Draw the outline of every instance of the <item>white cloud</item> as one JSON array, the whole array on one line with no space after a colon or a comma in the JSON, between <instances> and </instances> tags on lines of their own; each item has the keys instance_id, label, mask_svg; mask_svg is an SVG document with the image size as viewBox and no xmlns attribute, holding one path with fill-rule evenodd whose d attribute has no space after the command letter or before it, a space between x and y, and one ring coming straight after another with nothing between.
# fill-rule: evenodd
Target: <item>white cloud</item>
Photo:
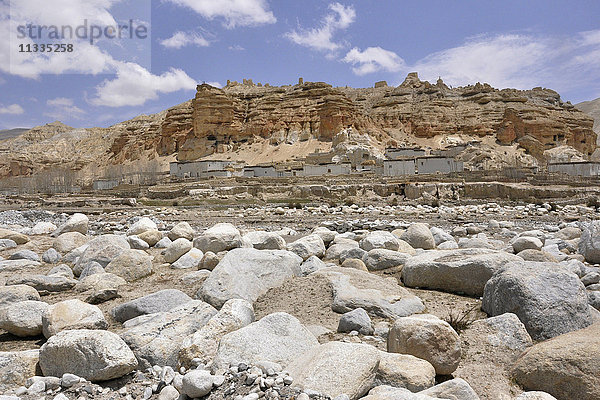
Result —
<instances>
[{"instance_id":1,"label":"white cloud","mask_svg":"<svg viewBox=\"0 0 600 400\"><path fill-rule=\"evenodd\" d=\"M404 61L394 52L383 49L380 47L369 47L362 52L358 48L354 48L348 52L342 61L356 65L353 69L353 72L358 75L363 75L380 71L395 72L399 71L404 65Z\"/></svg>"},{"instance_id":2,"label":"white cloud","mask_svg":"<svg viewBox=\"0 0 600 400\"><path fill-rule=\"evenodd\" d=\"M167 39L160 41L161 45L167 48L179 49L185 46L189 45L193 45L203 47L207 47L211 43L198 33L192 32L189 33L178 31L171 37Z\"/></svg>"},{"instance_id":3,"label":"white cloud","mask_svg":"<svg viewBox=\"0 0 600 400\"><path fill-rule=\"evenodd\" d=\"M5 106L0 106L0 114L7 114L16 115L23 114L24 110L20 105L16 104L11 104L13 105Z\"/></svg>"},{"instance_id":4,"label":"white cloud","mask_svg":"<svg viewBox=\"0 0 600 400\"><path fill-rule=\"evenodd\" d=\"M434 53L406 67L403 72L418 71L422 79L433 81L440 76L451 85L464 85L476 82L486 82L498 88L510 87L526 89L538 86L548 87L563 92L580 88L595 87L597 93L600 87L600 30L577 33L571 36L544 36L529 34L503 34L492 36L480 36L469 39L462 45Z\"/></svg>"},{"instance_id":5,"label":"white cloud","mask_svg":"<svg viewBox=\"0 0 600 400\"><path fill-rule=\"evenodd\" d=\"M265 0L169 0L165 0L178 5L190 8L203 17L208 19L223 18L225 27L230 29L240 26L254 26L275 23L277 20L272 12L268 10L268 5Z\"/></svg>"},{"instance_id":6,"label":"white cloud","mask_svg":"<svg viewBox=\"0 0 600 400\"><path fill-rule=\"evenodd\" d=\"M210 81L208 82L204 82L207 84L214 87L218 88L222 88L222 84L218 83L220 82L214 81Z\"/></svg>"},{"instance_id":7,"label":"white cloud","mask_svg":"<svg viewBox=\"0 0 600 400\"><path fill-rule=\"evenodd\" d=\"M228 46L228 50L233 51L243 51L246 49L240 45L235 44L237 45Z\"/></svg>"},{"instance_id":8,"label":"white cloud","mask_svg":"<svg viewBox=\"0 0 600 400\"><path fill-rule=\"evenodd\" d=\"M33 40L27 36L23 38L19 37L17 27L21 25L33 24L40 26L65 26L78 27L87 21L87 25L113 26L117 24L109 9L115 4L123 0L55 0L49 8L46 0L20 0L11 2L10 7L0 7L0 34L8 40L0 41L0 57L11 61L0 63L0 71L10 74L38 80L41 74L57 74L72 73L95 74L113 72L115 59L108 53L84 40L70 39L66 42L73 44L74 52L57 52L19 53L16 43L34 45Z\"/></svg>"},{"instance_id":9,"label":"white cloud","mask_svg":"<svg viewBox=\"0 0 600 400\"><path fill-rule=\"evenodd\" d=\"M98 86L96 96L90 102L94 105L113 107L130 106L135 106L144 104L148 100L152 100L157 99L159 93L169 93L181 90L195 90L196 85L196 81L191 78L182 70L173 68L166 72L160 75L154 75L144 68L134 63L122 63L118 66L116 79L110 80L106 80Z\"/></svg>"},{"instance_id":10,"label":"white cloud","mask_svg":"<svg viewBox=\"0 0 600 400\"><path fill-rule=\"evenodd\" d=\"M310 48L317 51L334 52L342 47L342 44L334 41L334 36L337 31L346 29L356 20L356 13L353 6L345 6L339 3L333 3L328 6L330 12L324 17L320 27L307 30L301 29L298 31L294 30L285 34L288 39L299 45Z\"/></svg>"},{"instance_id":11,"label":"white cloud","mask_svg":"<svg viewBox=\"0 0 600 400\"><path fill-rule=\"evenodd\" d=\"M72 99L63 97L58 97L58 98L47 100L46 103L49 109L48 111L44 113L44 116L50 117L56 120L81 119L86 113L84 110L74 105L74 101Z\"/></svg>"}]
</instances>

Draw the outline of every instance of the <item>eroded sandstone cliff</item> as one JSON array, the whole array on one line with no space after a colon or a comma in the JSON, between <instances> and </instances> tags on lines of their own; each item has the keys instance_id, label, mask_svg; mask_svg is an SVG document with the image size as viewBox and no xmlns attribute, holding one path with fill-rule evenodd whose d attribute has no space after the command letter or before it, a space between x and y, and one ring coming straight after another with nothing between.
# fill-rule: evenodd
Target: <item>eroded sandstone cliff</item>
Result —
<instances>
[{"instance_id":1,"label":"eroded sandstone cliff","mask_svg":"<svg viewBox=\"0 0 600 400\"><path fill-rule=\"evenodd\" d=\"M454 143L480 142L482 151L470 149L465 161L475 163L485 159L487 168L506 162L507 153L526 162L544 164L547 150L568 146L588 157L595 150L597 136L592 129L593 119L562 100L556 91L537 87L531 90L499 89L480 83L464 87L450 88L440 79L435 85L421 80L412 72L400 86L392 87L380 83L373 88L357 89L345 87L335 88L323 82L309 82L279 87L256 85L247 80L244 84L230 83L222 89L203 84L198 86L195 98L157 114L140 116L107 128L74 129L58 122L35 128L16 138L0 141L0 177L27 175L58 166L76 171L88 171L89 176L101 176L104 168L111 165L160 159L165 163L176 155L179 160L191 160L206 156L238 158L251 162L262 161L261 154L269 154L269 160L304 157L314 149L380 154L386 146L419 145L434 148ZM282 148L284 155L274 156Z\"/></svg>"}]
</instances>

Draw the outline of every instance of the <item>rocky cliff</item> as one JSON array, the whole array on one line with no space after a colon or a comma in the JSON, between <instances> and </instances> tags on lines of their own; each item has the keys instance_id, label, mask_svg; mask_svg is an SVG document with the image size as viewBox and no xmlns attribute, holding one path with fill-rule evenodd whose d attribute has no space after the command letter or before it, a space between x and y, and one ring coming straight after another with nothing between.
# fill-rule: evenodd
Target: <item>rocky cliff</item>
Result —
<instances>
[{"instance_id":1,"label":"rocky cliff","mask_svg":"<svg viewBox=\"0 0 600 400\"><path fill-rule=\"evenodd\" d=\"M324 151L380 154L386 146L416 145L433 148L459 143L478 142L480 147L470 149L463 159L477 164L476 168L500 166L509 158L520 159L526 164L545 163L547 150L565 147L574 149L586 158L596 149L597 134L592 130L593 119L567 102L561 101L559 94L549 89L535 88L531 90L497 89L483 83L451 89L440 80L434 84L420 80L416 73L411 73L401 85L393 88L379 82L374 88L358 89L345 87L337 88L322 82L300 82L296 85L276 87L257 84L245 80L242 85L231 81L223 90L204 84L198 86L195 98L158 114L141 116L107 128L73 129L57 122L32 129L18 137L0 142L0 177L26 175L57 166L100 176L106 166L159 159L164 162L172 159L189 160L207 156L218 158L233 158L251 162L286 160L303 157L318 149Z\"/></svg>"}]
</instances>

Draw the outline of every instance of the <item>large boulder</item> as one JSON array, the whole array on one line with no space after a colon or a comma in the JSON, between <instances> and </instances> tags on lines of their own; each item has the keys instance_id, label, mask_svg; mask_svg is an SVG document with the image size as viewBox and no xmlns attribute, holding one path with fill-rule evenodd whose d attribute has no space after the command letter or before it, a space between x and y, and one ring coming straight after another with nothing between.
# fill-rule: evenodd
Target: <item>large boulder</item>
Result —
<instances>
[{"instance_id":1,"label":"large boulder","mask_svg":"<svg viewBox=\"0 0 600 400\"><path fill-rule=\"evenodd\" d=\"M101 272L103 273L93 274L81 279L75 286L74 290L87 294L86 302L93 304L97 304L118 297L118 291L120 287L126 284L126 281L122 278L114 274Z\"/></svg>"},{"instance_id":2,"label":"large boulder","mask_svg":"<svg viewBox=\"0 0 600 400\"><path fill-rule=\"evenodd\" d=\"M175 262L171 264L171 268L176 269L198 269L202 263L204 256L201 250L192 247L189 251L180 257Z\"/></svg>"},{"instance_id":3,"label":"large boulder","mask_svg":"<svg viewBox=\"0 0 600 400\"><path fill-rule=\"evenodd\" d=\"M158 229L156 223L147 217L143 217L138 220L129 228L127 232L127 236L138 235L148 231L155 231Z\"/></svg>"},{"instance_id":4,"label":"large boulder","mask_svg":"<svg viewBox=\"0 0 600 400\"><path fill-rule=\"evenodd\" d=\"M30 240L27 235L21 233L6 229L0 228L0 239L8 239L13 241L18 245L27 243Z\"/></svg>"},{"instance_id":5,"label":"large boulder","mask_svg":"<svg viewBox=\"0 0 600 400\"><path fill-rule=\"evenodd\" d=\"M193 248L192 243L188 239L182 238L178 238L171 243L163 252L164 261L168 263L173 263L179 259L182 256L188 252Z\"/></svg>"},{"instance_id":6,"label":"large boulder","mask_svg":"<svg viewBox=\"0 0 600 400\"><path fill-rule=\"evenodd\" d=\"M106 267L109 263L124 251L130 249L130 246L125 236L109 234L99 236L88 242L86 250L83 253L79 258L74 268L74 272L77 277L90 262L98 262L102 267Z\"/></svg>"},{"instance_id":7,"label":"large boulder","mask_svg":"<svg viewBox=\"0 0 600 400\"><path fill-rule=\"evenodd\" d=\"M89 240L89 238L83 234L79 232L67 232L62 234L55 238L52 244L53 248L62 254L68 253L86 244Z\"/></svg>"},{"instance_id":8,"label":"large boulder","mask_svg":"<svg viewBox=\"0 0 600 400\"><path fill-rule=\"evenodd\" d=\"M331 244L325 253L324 258L326 260L331 260L340 259L341 254L344 252L356 249L361 251L361 256L358 258L362 258L362 255L366 254L365 250L360 249L358 242L349 239L345 239L340 243L335 243Z\"/></svg>"},{"instance_id":9,"label":"large boulder","mask_svg":"<svg viewBox=\"0 0 600 400\"><path fill-rule=\"evenodd\" d=\"M455 240L453 236L442 229L436 227L432 227L431 226L430 231L434 239L436 247L437 246L444 242L450 241L454 242Z\"/></svg>"},{"instance_id":10,"label":"large boulder","mask_svg":"<svg viewBox=\"0 0 600 400\"><path fill-rule=\"evenodd\" d=\"M177 224L169 231L167 235L170 240L174 241L180 238L183 238L192 241L194 237L195 233L194 229L190 226L188 222L182 221Z\"/></svg>"},{"instance_id":11,"label":"large boulder","mask_svg":"<svg viewBox=\"0 0 600 400\"><path fill-rule=\"evenodd\" d=\"M368 252L369 251L374 249L381 248L397 251L399 248L399 244L398 240L392 233L385 231L374 231L367 234L364 238L360 240L359 244L360 248Z\"/></svg>"},{"instance_id":12,"label":"large boulder","mask_svg":"<svg viewBox=\"0 0 600 400\"><path fill-rule=\"evenodd\" d=\"M461 355L461 346L459 336L449 324L435 316L428 314L420 314L396 319L388 334L387 348L388 352L407 354L426 360L432 364L437 374L444 375L452 374L459 366Z\"/></svg>"},{"instance_id":13,"label":"large boulder","mask_svg":"<svg viewBox=\"0 0 600 400\"><path fill-rule=\"evenodd\" d=\"M30 300L20 302L11 304L0 309L0 328L16 336L22 337L37 336L42 333L42 315L49 306L45 302Z\"/></svg>"},{"instance_id":14,"label":"large boulder","mask_svg":"<svg viewBox=\"0 0 600 400\"><path fill-rule=\"evenodd\" d=\"M41 347L39 357L39 364L44 375L59 377L66 373L74 374L93 382L110 380L121 377L135 369L138 363L133 353L121 338L114 333L108 331L84 330L69 330L60 332L52 337Z\"/></svg>"},{"instance_id":15,"label":"large boulder","mask_svg":"<svg viewBox=\"0 0 600 400\"><path fill-rule=\"evenodd\" d=\"M436 373L434 367L427 361L408 354L391 353L380 351L380 361L375 380L376 385L387 385L405 388L413 392L424 390L434 385Z\"/></svg>"},{"instance_id":16,"label":"large boulder","mask_svg":"<svg viewBox=\"0 0 600 400\"><path fill-rule=\"evenodd\" d=\"M481 296L486 283L496 271L510 261L523 261L520 257L506 252L474 248L476 249L466 249L429 251L421 253L418 257L413 257L406 262L402 270L402 280L406 286L435 289L475 296Z\"/></svg>"},{"instance_id":17,"label":"large boulder","mask_svg":"<svg viewBox=\"0 0 600 400\"><path fill-rule=\"evenodd\" d=\"M222 337L213 364L213 370L227 369L231 363L242 363L253 364L259 361L267 361L277 363L285 367L314 347L318 346L318 340L295 317L283 312L277 312L266 316L256 322L235 331L229 333Z\"/></svg>"},{"instance_id":18,"label":"large boulder","mask_svg":"<svg viewBox=\"0 0 600 400\"><path fill-rule=\"evenodd\" d=\"M194 300L165 312L139 316L124 323L126 330L120 335L134 352L142 368L147 368L155 365L177 367L178 363L178 355L181 350L184 339L201 329L217 312L212 306L201 301Z\"/></svg>"},{"instance_id":19,"label":"large boulder","mask_svg":"<svg viewBox=\"0 0 600 400\"><path fill-rule=\"evenodd\" d=\"M479 397L476 393L466 381L460 378L455 378L441 383L418 393L421 395L431 396L431 398L446 399L475 400L479 400Z\"/></svg>"},{"instance_id":20,"label":"large boulder","mask_svg":"<svg viewBox=\"0 0 600 400\"><path fill-rule=\"evenodd\" d=\"M47 308L42 317L43 331L45 337L48 338L64 330L81 329L107 329L108 325L101 310L97 306L89 304L77 299L69 299L52 305Z\"/></svg>"},{"instance_id":21,"label":"large boulder","mask_svg":"<svg viewBox=\"0 0 600 400\"><path fill-rule=\"evenodd\" d=\"M27 275L25 276L13 276L7 280L6 285L22 285L20 284L28 285L32 287L42 294L45 294L53 292L59 292L68 290L73 288L78 281L61 275L52 275L48 276L44 275Z\"/></svg>"},{"instance_id":22,"label":"large boulder","mask_svg":"<svg viewBox=\"0 0 600 400\"><path fill-rule=\"evenodd\" d=\"M322 239L319 235L315 234L311 234L303 237L287 245L287 249L301 257L304 260L308 259L309 257L314 256L320 257L324 256L326 250L325 245Z\"/></svg>"},{"instance_id":23,"label":"large boulder","mask_svg":"<svg viewBox=\"0 0 600 400\"><path fill-rule=\"evenodd\" d=\"M160 231L156 230L149 230L132 237L132 238L135 237L144 242L149 246L147 247L152 247L156 245L159 241L163 239L163 235Z\"/></svg>"},{"instance_id":24,"label":"large boulder","mask_svg":"<svg viewBox=\"0 0 600 400\"><path fill-rule=\"evenodd\" d=\"M181 364L188 367L192 364L192 360L199 359L204 363L208 363L212 361L216 354L221 337L229 333L242 328L255 321L255 317L253 307L249 302L241 299L231 299L226 302L218 313L211 318L208 323L201 328L190 337L185 339L183 343L183 348L178 356Z\"/></svg>"},{"instance_id":25,"label":"large boulder","mask_svg":"<svg viewBox=\"0 0 600 400\"><path fill-rule=\"evenodd\" d=\"M434 237L429 228L426 224L422 223L412 223L409 227L401 236L400 238L414 248L421 248L427 250L435 248L436 244Z\"/></svg>"},{"instance_id":26,"label":"large boulder","mask_svg":"<svg viewBox=\"0 0 600 400\"><path fill-rule=\"evenodd\" d=\"M482 304L482 309L489 315L494 316L506 313L515 313L523 323L533 339L540 340L551 338L567 332L584 328L592 324L592 318L588 305L585 288L577 276L556 264L550 263L522 262L516 263L510 263L495 273L485 286Z\"/></svg>"},{"instance_id":27,"label":"large boulder","mask_svg":"<svg viewBox=\"0 0 600 400\"><path fill-rule=\"evenodd\" d=\"M89 220L86 215L79 213L75 213L63 224L58 227L59 228L52 233L52 237L57 237L64 233L71 232L78 232L86 236L88 229Z\"/></svg>"},{"instance_id":28,"label":"large boulder","mask_svg":"<svg viewBox=\"0 0 600 400\"><path fill-rule=\"evenodd\" d=\"M215 253L228 250L242 246L242 239L239 230L229 223L218 223L204 232L193 241L193 245L205 253L208 251Z\"/></svg>"},{"instance_id":29,"label":"large boulder","mask_svg":"<svg viewBox=\"0 0 600 400\"><path fill-rule=\"evenodd\" d=\"M541 250L543 246L543 242L536 237L527 236L519 237L512 241L512 245L514 253L519 253L522 251L531 249L536 250Z\"/></svg>"},{"instance_id":30,"label":"large boulder","mask_svg":"<svg viewBox=\"0 0 600 400\"><path fill-rule=\"evenodd\" d=\"M256 231L246 233L243 237L243 241L244 240L251 243L254 248L260 250L280 250L286 248L286 243L284 239L278 234L274 232Z\"/></svg>"},{"instance_id":31,"label":"large boulder","mask_svg":"<svg viewBox=\"0 0 600 400\"><path fill-rule=\"evenodd\" d=\"M19 285L0 286L0 308L12 304L24 301L31 300L38 301L40 300L40 296L36 289L28 285L18 284Z\"/></svg>"},{"instance_id":32,"label":"large boulder","mask_svg":"<svg viewBox=\"0 0 600 400\"><path fill-rule=\"evenodd\" d=\"M193 300L186 294L176 289L165 289L118 305L111 310L111 314L114 319L119 322L124 322L141 315L152 314L160 312L168 311Z\"/></svg>"},{"instance_id":33,"label":"large boulder","mask_svg":"<svg viewBox=\"0 0 600 400\"><path fill-rule=\"evenodd\" d=\"M301 389L314 391L335 398L343 394L347 395L350 400L356 400L363 396L372 386L378 369L380 358L379 351L371 345L339 342L333 341L310 349L295 360L288 367L289 375L294 379L293 386Z\"/></svg>"},{"instance_id":34,"label":"large boulder","mask_svg":"<svg viewBox=\"0 0 600 400\"><path fill-rule=\"evenodd\" d=\"M583 255L586 261L590 263L596 264L600 264L600 220L592 222L583 232L580 239L579 246L579 253Z\"/></svg>"},{"instance_id":35,"label":"large boulder","mask_svg":"<svg viewBox=\"0 0 600 400\"><path fill-rule=\"evenodd\" d=\"M27 379L37 374L39 358L39 350L30 350L10 352L0 352L0 392L4 392L19 386L24 385Z\"/></svg>"},{"instance_id":36,"label":"large boulder","mask_svg":"<svg viewBox=\"0 0 600 400\"><path fill-rule=\"evenodd\" d=\"M152 262L152 257L142 250L126 249L113 259L105 268L105 272L114 274L123 278L128 282L132 282L138 280L151 274L153 269Z\"/></svg>"},{"instance_id":37,"label":"large boulder","mask_svg":"<svg viewBox=\"0 0 600 400\"><path fill-rule=\"evenodd\" d=\"M314 272L313 275L323 276L332 284L333 294L332 310L339 313L345 313L361 307L372 316L388 318L395 318L410 315L414 313L422 312L425 308L420 299L410 293L404 288L399 286L395 278L384 278L368 272L350 268L332 267L327 267Z\"/></svg>"},{"instance_id":38,"label":"large boulder","mask_svg":"<svg viewBox=\"0 0 600 400\"><path fill-rule=\"evenodd\" d=\"M229 251L214 269L201 288L199 294L203 299L219 309L227 300L234 298L240 298L253 303L258 297L269 289L280 285L287 279L293 276L300 276L302 272L300 266L302 259L294 253L283 250L258 250L251 248L242 248Z\"/></svg>"},{"instance_id":39,"label":"large boulder","mask_svg":"<svg viewBox=\"0 0 600 400\"><path fill-rule=\"evenodd\" d=\"M403 266L411 256L405 253L397 251L385 249L374 249L369 251L363 260L370 271L376 271L390 268Z\"/></svg>"},{"instance_id":40,"label":"large boulder","mask_svg":"<svg viewBox=\"0 0 600 400\"><path fill-rule=\"evenodd\" d=\"M514 366L513 375L517 382L527 389L544 391L560 399L568 399L591 400L600 399L600 336L600 323L596 323L584 329L557 336L552 339L536 344L523 353Z\"/></svg>"}]
</instances>

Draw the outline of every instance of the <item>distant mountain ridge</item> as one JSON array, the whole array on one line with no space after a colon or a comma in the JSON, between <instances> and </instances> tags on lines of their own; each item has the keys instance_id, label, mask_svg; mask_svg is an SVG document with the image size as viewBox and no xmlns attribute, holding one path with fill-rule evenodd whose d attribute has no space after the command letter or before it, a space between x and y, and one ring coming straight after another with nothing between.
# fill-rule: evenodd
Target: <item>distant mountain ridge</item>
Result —
<instances>
[{"instance_id":1,"label":"distant mountain ridge","mask_svg":"<svg viewBox=\"0 0 600 400\"><path fill-rule=\"evenodd\" d=\"M594 130L597 134L600 133L600 98L589 101L585 101L577 104L574 106L578 109L591 116L594 120Z\"/></svg>"},{"instance_id":2,"label":"distant mountain ridge","mask_svg":"<svg viewBox=\"0 0 600 400\"><path fill-rule=\"evenodd\" d=\"M4 140L17 137L26 132L30 129L28 128L14 128L12 129L8 129L0 130L0 140Z\"/></svg>"}]
</instances>

